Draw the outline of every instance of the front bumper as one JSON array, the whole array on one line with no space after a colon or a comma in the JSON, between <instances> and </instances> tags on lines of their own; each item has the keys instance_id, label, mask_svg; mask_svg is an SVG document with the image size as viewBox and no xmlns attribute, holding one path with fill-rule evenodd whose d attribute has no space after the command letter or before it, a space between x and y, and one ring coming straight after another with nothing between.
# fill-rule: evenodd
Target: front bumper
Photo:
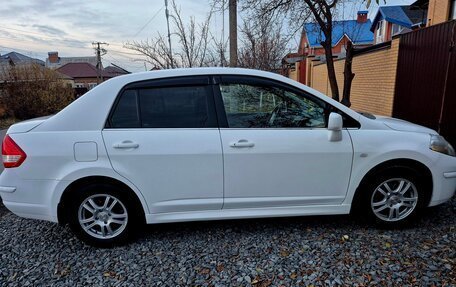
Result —
<instances>
[{"instance_id":1,"label":"front bumper","mask_svg":"<svg viewBox=\"0 0 456 287\"><path fill-rule=\"evenodd\" d=\"M433 206L438 205L447 201L451 199L454 195L456 191L456 158L444 155L441 155L439 159L435 165L431 169L433 177L433 194L429 206Z\"/></svg>"}]
</instances>

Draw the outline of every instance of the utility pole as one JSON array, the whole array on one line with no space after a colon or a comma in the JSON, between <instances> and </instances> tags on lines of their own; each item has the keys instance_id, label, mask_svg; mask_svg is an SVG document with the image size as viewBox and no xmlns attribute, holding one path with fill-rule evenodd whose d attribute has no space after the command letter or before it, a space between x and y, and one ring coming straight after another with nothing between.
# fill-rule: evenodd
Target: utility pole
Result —
<instances>
[{"instance_id":1,"label":"utility pole","mask_svg":"<svg viewBox=\"0 0 456 287\"><path fill-rule=\"evenodd\" d=\"M230 48L230 66L232 67L236 67L237 65L237 11L237 0L229 0L229 26Z\"/></svg>"},{"instance_id":2,"label":"utility pole","mask_svg":"<svg viewBox=\"0 0 456 287\"><path fill-rule=\"evenodd\" d=\"M168 36L169 50L169 55L171 64L171 68L174 68L172 52L171 41L171 37L169 23L169 15L168 4L168 0L165 0L165 12L167 23ZM168 67L169 69L169 66Z\"/></svg>"},{"instance_id":3,"label":"utility pole","mask_svg":"<svg viewBox=\"0 0 456 287\"><path fill-rule=\"evenodd\" d=\"M101 73L103 67L102 66L101 56L105 55L107 52L107 50L100 46L105 45L109 45L108 43L102 42L93 42L92 45L93 45L96 52L97 59L97 63L96 67L97 71L97 84L101 84L99 83L103 82L103 78L102 71Z\"/></svg>"}]
</instances>

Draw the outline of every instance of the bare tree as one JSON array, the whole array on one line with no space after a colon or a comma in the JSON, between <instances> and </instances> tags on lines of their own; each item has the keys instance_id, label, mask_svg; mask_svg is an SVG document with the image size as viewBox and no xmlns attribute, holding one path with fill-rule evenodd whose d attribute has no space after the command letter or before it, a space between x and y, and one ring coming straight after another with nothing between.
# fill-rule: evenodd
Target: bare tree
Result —
<instances>
[{"instance_id":1,"label":"bare tree","mask_svg":"<svg viewBox=\"0 0 456 287\"><path fill-rule=\"evenodd\" d=\"M155 38L142 41L135 41L126 43L125 47L135 51L145 56L147 62L158 68L165 69L171 66L178 67L197 67L206 66L213 60L209 51L211 39L209 29L213 10L209 13L204 22L197 24L195 18L191 17L187 25L181 15L181 11L174 0L171 1L173 14L171 16L174 34L179 40L179 44L174 52L174 55L170 55L170 51L167 45L167 41L165 36L159 33Z\"/></svg>"},{"instance_id":2,"label":"bare tree","mask_svg":"<svg viewBox=\"0 0 456 287\"><path fill-rule=\"evenodd\" d=\"M332 47L332 34L334 17L336 14L337 5L345 0L243 0L243 9L252 11L256 18L273 19L281 18L282 19L289 19L289 25L295 27L296 31L302 29L304 22L311 19L318 24L320 30L324 36L321 40L321 46L324 47L328 73L328 77L331 89L333 99L339 101L340 98L338 84L335 71ZM344 85L342 103L350 107L350 97L351 85L354 75L351 69L354 49L352 43L349 43L346 48L347 52L344 70ZM371 1L367 0L367 7ZM377 4L380 1L376 0Z\"/></svg>"},{"instance_id":3,"label":"bare tree","mask_svg":"<svg viewBox=\"0 0 456 287\"><path fill-rule=\"evenodd\" d=\"M276 21L271 21L261 18L256 21L244 21L244 24L240 31L241 36L240 38L241 46L238 57L239 66L249 68L270 71L277 71L281 66L281 61L284 55L284 51L286 50L288 41L283 35L282 29L282 25Z\"/></svg>"}]
</instances>

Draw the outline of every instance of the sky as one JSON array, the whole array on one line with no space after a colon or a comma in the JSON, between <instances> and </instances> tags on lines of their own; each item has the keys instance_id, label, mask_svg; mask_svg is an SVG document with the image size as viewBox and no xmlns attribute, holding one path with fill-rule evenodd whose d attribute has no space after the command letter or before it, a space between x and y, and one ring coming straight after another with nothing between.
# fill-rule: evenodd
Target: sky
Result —
<instances>
[{"instance_id":1,"label":"sky","mask_svg":"<svg viewBox=\"0 0 456 287\"><path fill-rule=\"evenodd\" d=\"M103 57L104 66L114 63L132 72L145 71L143 58L131 50L124 48L124 43L144 40L155 37L158 33L166 34L166 22L164 4L164 0L115 0L103 1L93 0L89 1L71 0L16 0L14 1L4 1L0 6L0 55L13 51L32 57L45 60L49 51L58 51L60 57L83 56L90 56L95 54L91 42L105 42L110 45L105 46L108 52ZM197 22L203 22L210 10L210 0L175 0L182 12L183 18L188 21L193 16ZM365 3L353 0L344 5L343 14L345 18L354 18L358 9L366 10ZM212 19L211 29L220 35L223 27L222 14L217 12ZM410 5L415 0L387 0L386 4L381 0L380 5ZM369 9L371 18L375 16L378 6L374 2ZM226 11L225 18L225 35L228 31L228 16ZM151 65L147 64L146 68L151 69ZM178 39L172 36L173 42Z\"/></svg>"}]
</instances>

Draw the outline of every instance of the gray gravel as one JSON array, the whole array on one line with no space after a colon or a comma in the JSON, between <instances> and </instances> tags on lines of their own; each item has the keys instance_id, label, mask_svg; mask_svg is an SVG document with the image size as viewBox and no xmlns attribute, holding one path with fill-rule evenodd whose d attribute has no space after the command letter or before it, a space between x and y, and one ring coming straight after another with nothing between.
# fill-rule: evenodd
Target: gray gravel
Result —
<instances>
[{"instance_id":1,"label":"gray gravel","mask_svg":"<svg viewBox=\"0 0 456 287\"><path fill-rule=\"evenodd\" d=\"M114 286L122 285L149 286L321 286L341 285L360 286L456 286L456 197L449 203L426 211L426 216L409 229L401 230L378 230L356 222L347 216L313 217L169 224L149 226L139 240L128 246L109 249L97 249L84 245L71 234L68 228L55 224L18 218L9 212L0 217L0 286L56 285L79 286L95 285ZM5 209L0 205L0 215Z\"/></svg>"}]
</instances>

